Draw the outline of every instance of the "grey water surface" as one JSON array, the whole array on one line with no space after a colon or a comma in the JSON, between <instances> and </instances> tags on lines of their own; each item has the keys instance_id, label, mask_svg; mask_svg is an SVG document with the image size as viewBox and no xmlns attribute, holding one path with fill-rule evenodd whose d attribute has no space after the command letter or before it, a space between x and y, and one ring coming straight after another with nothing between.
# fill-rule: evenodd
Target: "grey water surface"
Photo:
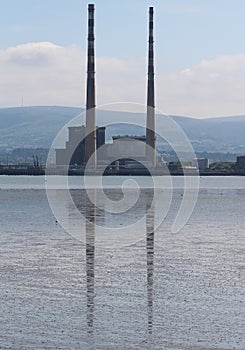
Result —
<instances>
[{"instance_id":1,"label":"grey water surface","mask_svg":"<svg viewBox=\"0 0 245 350\"><path fill-rule=\"evenodd\" d=\"M172 350L245 349L244 335L245 323L244 291L245 271L244 257L245 239L245 177L202 178L197 204L189 221L178 234L171 233L171 227L177 211L183 197L182 179L176 177L172 201L166 217L161 226L154 230L155 215L151 191L147 188L142 190L138 201L133 208L122 215L116 215L95 207L88 199L79 178L73 177L71 195L79 210L87 219L83 239L79 240L66 232L56 220L49 206L44 185L44 177L2 177L0 183L0 349L93 349L97 350L166 349ZM145 226L142 232L128 232L131 239L129 245L96 246L98 235L96 224L115 229L145 215ZM117 188L112 188L117 180L111 179L112 186L107 185L106 193L111 200L119 200L123 193ZM57 200L62 200L62 190L58 189ZM70 216L71 225L76 218Z\"/></svg>"}]
</instances>

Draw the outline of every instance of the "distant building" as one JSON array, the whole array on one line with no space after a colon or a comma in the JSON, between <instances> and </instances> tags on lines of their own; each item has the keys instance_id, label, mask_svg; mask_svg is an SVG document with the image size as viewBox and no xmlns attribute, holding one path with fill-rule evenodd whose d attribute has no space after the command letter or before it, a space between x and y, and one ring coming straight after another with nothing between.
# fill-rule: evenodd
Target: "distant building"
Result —
<instances>
[{"instance_id":1,"label":"distant building","mask_svg":"<svg viewBox=\"0 0 245 350\"><path fill-rule=\"evenodd\" d=\"M197 166L199 170L199 171L203 171L208 169L209 167L209 159L207 158L196 158L198 159L193 159L192 164L193 166Z\"/></svg>"},{"instance_id":2,"label":"distant building","mask_svg":"<svg viewBox=\"0 0 245 350\"><path fill-rule=\"evenodd\" d=\"M238 156L237 159L237 165L240 169L245 170L245 153L244 155Z\"/></svg>"},{"instance_id":3,"label":"distant building","mask_svg":"<svg viewBox=\"0 0 245 350\"><path fill-rule=\"evenodd\" d=\"M117 166L129 167L150 166L151 164L146 160L145 153L146 136L135 136L123 135L125 136L118 135L112 137L113 142L105 144L105 127L97 127L96 132L96 138L97 150L102 146L106 146L97 152L98 159L98 163L114 163L118 160ZM61 166L80 166L85 165L85 136L86 130L85 126L77 127L68 127L68 140L64 149L56 149L56 165Z\"/></svg>"},{"instance_id":4,"label":"distant building","mask_svg":"<svg viewBox=\"0 0 245 350\"><path fill-rule=\"evenodd\" d=\"M114 163L116 159L119 160L117 164L124 168L139 168L150 167L152 166L151 162L146 159L146 147L145 149L146 141L146 136L117 135L112 137L114 143L110 144L107 144L107 159L113 163Z\"/></svg>"},{"instance_id":5,"label":"distant building","mask_svg":"<svg viewBox=\"0 0 245 350\"><path fill-rule=\"evenodd\" d=\"M144 136L139 136L119 135L117 136L113 136L112 138L113 142L112 144L108 144L107 153L108 159L119 158L117 159L124 158L130 158L145 159L145 147L146 137Z\"/></svg>"},{"instance_id":6,"label":"distant building","mask_svg":"<svg viewBox=\"0 0 245 350\"><path fill-rule=\"evenodd\" d=\"M80 166L84 164L85 160L85 140L86 130L85 126L73 126L68 128L68 140L64 149L56 149L56 165L68 165L72 166L76 165ZM105 127L97 127L96 132L96 143L97 149L105 144Z\"/></svg>"}]
</instances>

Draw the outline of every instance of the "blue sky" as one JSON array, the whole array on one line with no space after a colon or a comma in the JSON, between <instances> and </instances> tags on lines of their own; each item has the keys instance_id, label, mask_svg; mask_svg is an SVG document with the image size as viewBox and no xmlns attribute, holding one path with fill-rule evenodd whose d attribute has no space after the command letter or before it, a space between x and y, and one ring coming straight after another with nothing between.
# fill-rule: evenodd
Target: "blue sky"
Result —
<instances>
[{"instance_id":1,"label":"blue sky","mask_svg":"<svg viewBox=\"0 0 245 350\"><path fill-rule=\"evenodd\" d=\"M244 62L245 46L244 42L245 24L244 18L245 8L245 0L207 0L203 1L187 0L162 0L154 1L140 0L128 1L98 0L93 2L96 7L96 51L98 59L98 77L100 86L112 85L117 81L108 70L113 59L113 76L117 75L121 86L135 83L135 92L131 86L130 92L134 102L144 103L144 89L140 90L139 86L144 85L146 69L148 6L155 6L156 71L159 81L158 96L160 108L167 107L167 112L187 115L200 116L224 115L245 113L245 106L236 92L232 97L229 91L224 91L224 84L229 83L237 91L243 88L243 79L236 84L237 77L244 76ZM2 0L0 26L1 30L0 47L5 73L4 81L1 85L2 92L6 91L6 96L0 100L0 108L9 105L18 105L18 96L14 94L12 100L7 94L11 86L12 77L8 81L7 72L11 70L11 60L8 53L9 66L6 63L6 53L9 48L17 48L14 55L25 55L25 48L30 53L30 48L23 46L32 43L51 43L56 47L67 49L61 54L66 57L67 67L63 61L61 73L69 75L69 79L65 78L64 85L69 84L74 67L69 71L68 65L72 65L71 51L74 53L74 62L78 62L78 53L81 49L81 56L86 52L87 2L82 0L12 0L6 1ZM32 98L30 94L31 89L27 87L24 80L22 91L17 94L28 94L27 104L62 104L62 91L58 91L45 101L45 96L40 95L38 100L38 93ZM109 90L113 92L112 100L126 100L130 96L110 86L106 96L98 98L100 103L108 102L110 98ZM74 105L83 105L84 101L75 94L71 99L65 99L63 104ZM47 46L40 44L35 50L42 50L42 56L47 54ZM229 106L222 106L222 101L228 97L232 98ZM76 73L83 75L86 63L81 58L81 71ZM122 80L121 75L128 66L127 79ZM217 105L210 92L214 85ZM79 87L76 76L70 86ZM30 79L32 74L25 65L25 73ZM209 74L214 81L200 80ZM81 76L81 95L83 92L84 78ZM168 91L163 89L164 81L169 87ZM196 102L190 100L194 93ZM14 71L18 74L15 61ZM23 68L20 72L20 81L23 73ZM131 78L135 69L135 79ZM39 80L37 75L33 84ZM21 90L21 81L17 88ZM47 80L46 87L51 86ZM193 92L195 85L199 88ZM13 84L13 92L17 85ZM223 63L224 75L221 68ZM234 72L229 71L232 66ZM45 85L43 77L41 83ZM211 96L204 94L209 92Z\"/></svg>"}]
</instances>

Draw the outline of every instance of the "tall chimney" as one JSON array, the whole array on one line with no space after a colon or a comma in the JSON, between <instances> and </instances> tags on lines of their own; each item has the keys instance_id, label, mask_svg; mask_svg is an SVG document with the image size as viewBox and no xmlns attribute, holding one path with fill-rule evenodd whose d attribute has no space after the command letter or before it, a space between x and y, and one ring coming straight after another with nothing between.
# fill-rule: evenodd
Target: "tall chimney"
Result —
<instances>
[{"instance_id":1,"label":"tall chimney","mask_svg":"<svg viewBox=\"0 0 245 350\"><path fill-rule=\"evenodd\" d=\"M95 60L94 39L95 41L94 32L94 4L88 4L88 40L87 63L87 82L86 105L86 128L85 151L85 162L88 162L89 158L93 155L91 165L96 166L97 159L96 158L96 127L95 104Z\"/></svg>"},{"instance_id":2,"label":"tall chimney","mask_svg":"<svg viewBox=\"0 0 245 350\"><path fill-rule=\"evenodd\" d=\"M154 39L153 32L154 22L153 17L154 11L153 7L149 7L149 40L148 63L148 76L147 99L147 114L146 137L146 143L148 147L146 149L146 154L147 160L151 161L152 165L156 167L156 146L155 123L155 102L154 79Z\"/></svg>"}]
</instances>

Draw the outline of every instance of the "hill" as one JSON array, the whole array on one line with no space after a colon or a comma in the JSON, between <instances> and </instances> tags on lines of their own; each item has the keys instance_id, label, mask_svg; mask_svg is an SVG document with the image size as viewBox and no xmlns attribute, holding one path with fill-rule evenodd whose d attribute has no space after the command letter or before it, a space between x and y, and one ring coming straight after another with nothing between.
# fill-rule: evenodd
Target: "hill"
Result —
<instances>
[{"instance_id":1,"label":"hill","mask_svg":"<svg viewBox=\"0 0 245 350\"><path fill-rule=\"evenodd\" d=\"M82 112L82 108L60 107L21 107L17 108L6 108L0 109L0 146L3 148L13 148L24 147L29 148L50 147L55 136L64 125ZM221 152L245 152L245 138L244 134L245 126L245 116L221 117L217 118L199 119L177 116L171 116L183 130L191 141L196 151ZM105 111L97 111L99 125L106 123L128 122L137 124L137 120L145 121L145 115L132 113ZM108 128L107 135L108 141L115 134L143 134L145 129L137 127L129 127L122 123L121 126L115 125ZM164 119L162 119L158 126L162 131L164 127Z\"/></svg>"},{"instance_id":2,"label":"hill","mask_svg":"<svg viewBox=\"0 0 245 350\"><path fill-rule=\"evenodd\" d=\"M70 120L76 115L80 113L82 110L78 108L56 107L26 107L20 108L8 108L0 109L0 145L10 148L23 147L31 148L46 147L50 147L52 141L59 130Z\"/></svg>"}]
</instances>

